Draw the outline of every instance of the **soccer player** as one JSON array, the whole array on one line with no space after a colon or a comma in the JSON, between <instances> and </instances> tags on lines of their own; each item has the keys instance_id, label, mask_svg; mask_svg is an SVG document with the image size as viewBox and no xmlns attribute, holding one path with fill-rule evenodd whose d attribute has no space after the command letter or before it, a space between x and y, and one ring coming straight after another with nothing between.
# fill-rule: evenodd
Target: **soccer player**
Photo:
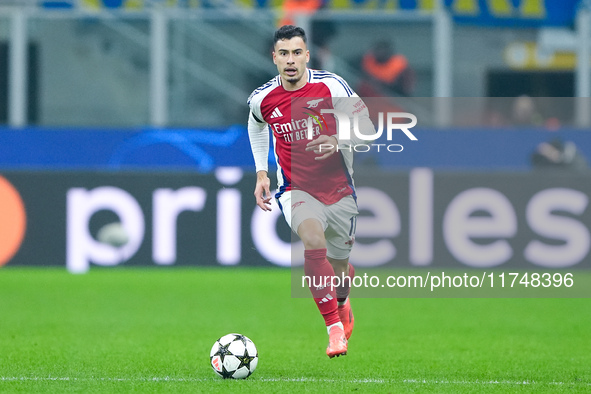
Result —
<instances>
[{"instance_id":1,"label":"soccer player","mask_svg":"<svg viewBox=\"0 0 591 394\"><path fill-rule=\"evenodd\" d=\"M353 178L351 144L363 142L357 135L346 141L339 140L335 116L318 117L323 109L342 110L348 114L357 113L360 129L375 133L364 103L342 78L330 72L308 69L306 65L310 59L304 29L288 24L275 31L273 58L279 72L277 76L253 91L248 100L249 110L248 131L257 173L257 179L254 193L257 205L264 211L270 211L271 192L268 171L269 132L272 132L277 166L278 190L275 197L287 222L304 243L304 270L306 277L311 278L310 290L327 327L329 342L326 353L330 358L346 354L349 338L353 330L354 320L349 300L350 282L355 272L348 260L354 240L356 217L358 213ZM327 277L348 278L335 287L320 280ZM309 126L312 116L317 122ZM310 129L314 139L308 139ZM349 150L336 148L348 146Z\"/></svg>"}]
</instances>

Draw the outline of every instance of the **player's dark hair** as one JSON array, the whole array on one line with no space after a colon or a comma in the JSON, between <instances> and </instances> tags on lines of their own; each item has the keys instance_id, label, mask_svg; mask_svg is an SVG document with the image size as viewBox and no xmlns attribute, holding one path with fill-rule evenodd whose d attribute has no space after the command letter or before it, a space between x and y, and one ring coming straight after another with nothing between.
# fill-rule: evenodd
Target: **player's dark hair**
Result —
<instances>
[{"instance_id":1,"label":"player's dark hair","mask_svg":"<svg viewBox=\"0 0 591 394\"><path fill-rule=\"evenodd\" d=\"M292 25L284 25L277 30L274 34L274 39L273 43L275 44L281 40L288 40L295 37L301 37L305 44L307 43L306 34L303 28Z\"/></svg>"}]
</instances>

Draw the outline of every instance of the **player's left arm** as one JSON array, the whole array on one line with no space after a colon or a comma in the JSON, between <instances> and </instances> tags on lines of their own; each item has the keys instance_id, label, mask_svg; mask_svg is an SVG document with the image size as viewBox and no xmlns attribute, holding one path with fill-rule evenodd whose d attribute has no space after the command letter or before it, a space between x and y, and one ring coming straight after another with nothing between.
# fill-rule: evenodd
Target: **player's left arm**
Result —
<instances>
[{"instance_id":1,"label":"player's left arm","mask_svg":"<svg viewBox=\"0 0 591 394\"><path fill-rule=\"evenodd\" d=\"M346 140L340 139L337 134L337 138L339 145L344 147L353 146L364 144L375 139L373 137L377 132L374 125L369 116L369 111L367 106L363 100L354 92L351 96L345 97L335 97L333 100L334 109L339 111L348 115L350 120L350 138ZM358 135L354 130L354 119L356 116L358 123L358 130L362 135Z\"/></svg>"},{"instance_id":2,"label":"player's left arm","mask_svg":"<svg viewBox=\"0 0 591 394\"><path fill-rule=\"evenodd\" d=\"M349 86L341 77L334 75L334 78L328 79L327 84L331 92L333 108L345 114L347 114L350 120L350 139L344 140L340 140L336 129L334 136L322 135L307 144L306 150L311 150L320 156L316 157L316 160L323 160L329 157L337 151L337 147L342 148L346 148L371 141L373 136L377 133L369 115L368 107L363 101ZM353 131L354 123L353 119L356 116L358 120L359 130L363 135L359 136Z\"/></svg>"},{"instance_id":3,"label":"player's left arm","mask_svg":"<svg viewBox=\"0 0 591 394\"><path fill-rule=\"evenodd\" d=\"M336 151L339 142L336 135L319 135L318 137L308 143L306 147L306 151L312 151L316 154L321 156L315 157L315 160L323 160L333 155Z\"/></svg>"},{"instance_id":4,"label":"player's left arm","mask_svg":"<svg viewBox=\"0 0 591 394\"><path fill-rule=\"evenodd\" d=\"M369 142L375 140L371 137L377 133L373 124L369 116L369 112L367 106L360 97L355 94L348 97L334 97L333 101L335 109L342 113L347 114L350 120L350 138L345 140L339 138L338 132L333 135L321 135L307 144L306 151L314 151L317 155L316 160L323 160L331 156L337 151L337 147L342 148L347 148ZM357 117L360 135L353 131L355 115Z\"/></svg>"}]
</instances>

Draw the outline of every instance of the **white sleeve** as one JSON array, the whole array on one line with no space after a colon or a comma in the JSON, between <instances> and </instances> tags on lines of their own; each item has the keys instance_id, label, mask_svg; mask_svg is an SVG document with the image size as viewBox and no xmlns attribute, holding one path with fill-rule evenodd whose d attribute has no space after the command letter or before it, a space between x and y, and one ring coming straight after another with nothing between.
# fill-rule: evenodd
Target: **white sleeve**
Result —
<instances>
[{"instance_id":1,"label":"white sleeve","mask_svg":"<svg viewBox=\"0 0 591 394\"><path fill-rule=\"evenodd\" d=\"M350 134L351 138L346 140L339 140L338 136L335 136L339 142L339 146L353 146L366 143L373 140L369 138L360 138L354 132L354 118L357 117L359 126L358 130L364 136L371 137L377 133L369 115L368 107L358 95L354 92L343 78L335 74L332 78L327 78L325 82L331 91L333 105L334 109L344 113L348 115L350 120Z\"/></svg>"},{"instance_id":2,"label":"white sleeve","mask_svg":"<svg viewBox=\"0 0 591 394\"><path fill-rule=\"evenodd\" d=\"M251 148L254 158L256 171L268 171L269 138L268 124L256 120L251 110L249 114L248 125L248 131Z\"/></svg>"},{"instance_id":3,"label":"white sleeve","mask_svg":"<svg viewBox=\"0 0 591 394\"><path fill-rule=\"evenodd\" d=\"M369 137L373 137L377 132L374 125L369 116L368 106L355 94L350 97L339 97L334 99L334 105L336 109L345 113L349 116L350 122L350 140L339 140L339 146L353 146L366 143L375 139ZM356 117L358 121L358 129L362 136L360 138L354 131L354 120ZM368 138L363 138L364 135Z\"/></svg>"}]
</instances>

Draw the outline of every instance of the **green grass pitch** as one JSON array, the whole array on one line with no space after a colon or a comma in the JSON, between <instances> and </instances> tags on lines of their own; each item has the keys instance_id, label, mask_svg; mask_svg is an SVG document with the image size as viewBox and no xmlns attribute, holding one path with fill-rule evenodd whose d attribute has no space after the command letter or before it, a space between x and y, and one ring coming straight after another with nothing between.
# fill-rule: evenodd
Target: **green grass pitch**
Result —
<instances>
[{"instance_id":1,"label":"green grass pitch","mask_svg":"<svg viewBox=\"0 0 591 394\"><path fill-rule=\"evenodd\" d=\"M290 270L230 268L94 269L86 275L72 275L61 269L30 269L6 267L0 270L0 392L226 392L451 392L591 392L591 299L353 299L356 325L347 356L328 360L325 354L326 334L322 320L312 300L290 298ZM260 359L257 371L246 380L224 380L216 377L209 364L209 350L217 338L233 331L249 336L257 345Z\"/></svg>"}]
</instances>

